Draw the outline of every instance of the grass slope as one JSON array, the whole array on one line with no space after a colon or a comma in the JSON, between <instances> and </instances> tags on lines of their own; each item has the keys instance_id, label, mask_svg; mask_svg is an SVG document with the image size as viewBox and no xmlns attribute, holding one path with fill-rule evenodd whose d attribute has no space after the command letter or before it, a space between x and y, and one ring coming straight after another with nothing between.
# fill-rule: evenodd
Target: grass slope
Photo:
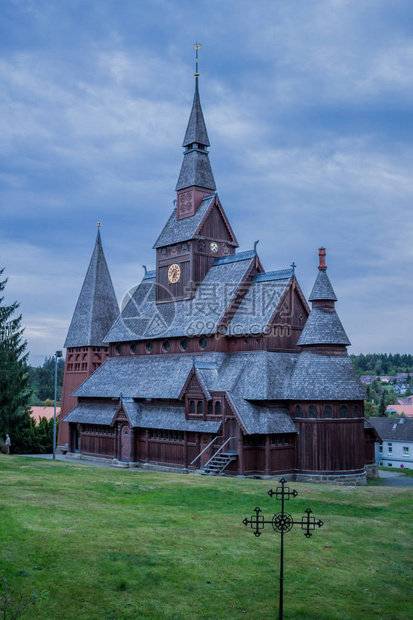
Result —
<instances>
[{"instance_id":1,"label":"grass slope","mask_svg":"<svg viewBox=\"0 0 413 620\"><path fill-rule=\"evenodd\" d=\"M279 546L279 536L269 528L258 540L241 522L258 504L267 518L279 510L279 503L266 494L275 482L244 479L217 478L111 469L0 455L0 522L1 548L0 573L6 575L16 594L49 591L49 598L30 607L27 617L31 619L88 620L161 620L263 618L277 618ZM330 485L294 484L300 495L287 503L287 509L298 519L308 506L325 525L307 540L297 527L285 536L285 620L411 619L413 488L363 487L355 489Z\"/></svg>"}]
</instances>

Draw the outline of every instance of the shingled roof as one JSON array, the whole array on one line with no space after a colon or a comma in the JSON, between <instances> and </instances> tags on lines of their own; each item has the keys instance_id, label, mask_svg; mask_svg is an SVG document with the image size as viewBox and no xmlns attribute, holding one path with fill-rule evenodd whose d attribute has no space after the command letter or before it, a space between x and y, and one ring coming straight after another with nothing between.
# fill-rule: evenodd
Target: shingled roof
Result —
<instances>
[{"instance_id":1,"label":"shingled roof","mask_svg":"<svg viewBox=\"0 0 413 620\"><path fill-rule=\"evenodd\" d=\"M298 341L299 346L323 344L338 345L345 345L347 346L351 344L339 318L334 308L328 308L317 307L312 309L310 314L305 324L304 328Z\"/></svg>"},{"instance_id":2,"label":"shingled roof","mask_svg":"<svg viewBox=\"0 0 413 620\"><path fill-rule=\"evenodd\" d=\"M189 146L194 143L201 144L205 146L210 146L208 135L200 101L198 79L196 76L195 83L195 90L192 108L191 111L184 139L182 146L185 147Z\"/></svg>"},{"instance_id":3,"label":"shingled roof","mask_svg":"<svg viewBox=\"0 0 413 620\"><path fill-rule=\"evenodd\" d=\"M192 108L183 143L186 148L180 173L176 187L176 191L187 187L196 186L208 189L214 191L216 187L214 178L209 160L207 148L210 144L204 119L199 96L198 83L198 78L196 78L194 99Z\"/></svg>"},{"instance_id":4,"label":"shingled roof","mask_svg":"<svg viewBox=\"0 0 413 620\"><path fill-rule=\"evenodd\" d=\"M319 271L313 288L309 297L309 301L323 300L327 300L338 301L334 291L328 276L325 270Z\"/></svg>"},{"instance_id":5,"label":"shingled roof","mask_svg":"<svg viewBox=\"0 0 413 620\"><path fill-rule=\"evenodd\" d=\"M190 240L194 238L214 201L216 194L204 197L196 212L193 216L178 220L177 217L177 209L175 208L159 236L153 247L154 249Z\"/></svg>"},{"instance_id":6,"label":"shingled roof","mask_svg":"<svg viewBox=\"0 0 413 620\"><path fill-rule=\"evenodd\" d=\"M389 441L400 441L413 442L413 418L394 418L370 417L369 420L373 427L375 428L382 440Z\"/></svg>"},{"instance_id":7,"label":"shingled roof","mask_svg":"<svg viewBox=\"0 0 413 620\"><path fill-rule=\"evenodd\" d=\"M143 280L105 338L106 342L121 342L161 337L188 337L196 335L215 333L234 302L240 286L253 266L256 256L254 250L217 259L213 263L192 299L161 304L156 304L156 278L147 278Z\"/></svg>"},{"instance_id":8,"label":"shingled roof","mask_svg":"<svg viewBox=\"0 0 413 620\"><path fill-rule=\"evenodd\" d=\"M358 377L350 358L346 353L341 355L305 350L300 353L292 375L290 383L284 397L294 400L362 400L366 399L366 393Z\"/></svg>"},{"instance_id":9,"label":"shingled roof","mask_svg":"<svg viewBox=\"0 0 413 620\"><path fill-rule=\"evenodd\" d=\"M67 348L85 346L103 346L104 338L110 327L119 315L119 309L109 271L104 254L99 229L98 231L96 243L77 303L64 346Z\"/></svg>"},{"instance_id":10,"label":"shingled roof","mask_svg":"<svg viewBox=\"0 0 413 620\"><path fill-rule=\"evenodd\" d=\"M290 282L293 274L291 270L284 270L268 274L257 274L251 283L227 329L227 335L233 335L238 336L251 334L255 335L266 333L266 329L278 305Z\"/></svg>"}]
</instances>

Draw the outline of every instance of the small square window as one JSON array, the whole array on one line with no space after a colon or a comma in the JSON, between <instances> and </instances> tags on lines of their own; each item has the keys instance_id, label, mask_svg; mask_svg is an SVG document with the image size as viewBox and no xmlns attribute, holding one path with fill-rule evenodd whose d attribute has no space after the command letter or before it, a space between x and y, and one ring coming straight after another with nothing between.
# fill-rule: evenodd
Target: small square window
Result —
<instances>
[{"instance_id":1,"label":"small square window","mask_svg":"<svg viewBox=\"0 0 413 620\"><path fill-rule=\"evenodd\" d=\"M381 444L379 447L379 453L382 454L383 452L383 447Z\"/></svg>"},{"instance_id":2,"label":"small square window","mask_svg":"<svg viewBox=\"0 0 413 620\"><path fill-rule=\"evenodd\" d=\"M403 456L409 456L409 447L407 446L403 446Z\"/></svg>"}]
</instances>

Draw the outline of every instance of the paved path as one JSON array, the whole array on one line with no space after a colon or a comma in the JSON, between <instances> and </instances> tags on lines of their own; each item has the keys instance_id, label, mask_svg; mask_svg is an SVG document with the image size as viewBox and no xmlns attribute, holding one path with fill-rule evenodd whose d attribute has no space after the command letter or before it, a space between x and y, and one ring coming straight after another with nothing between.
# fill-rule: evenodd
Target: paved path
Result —
<instances>
[{"instance_id":1,"label":"paved path","mask_svg":"<svg viewBox=\"0 0 413 620\"><path fill-rule=\"evenodd\" d=\"M413 478L405 476L398 472L385 471L379 470L379 477L381 480L381 486L413 486Z\"/></svg>"},{"instance_id":2,"label":"paved path","mask_svg":"<svg viewBox=\"0 0 413 620\"><path fill-rule=\"evenodd\" d=\"M91 465L101 467L110 467L111 463L92 460L90 459L80 459L60 454L56 454L56 460L66 462L68 462L80 465ZM53 458L53 454L26 454L16 455L21 456L35 458L47 459L52 460Z\"/></svg>"}]
</instances>

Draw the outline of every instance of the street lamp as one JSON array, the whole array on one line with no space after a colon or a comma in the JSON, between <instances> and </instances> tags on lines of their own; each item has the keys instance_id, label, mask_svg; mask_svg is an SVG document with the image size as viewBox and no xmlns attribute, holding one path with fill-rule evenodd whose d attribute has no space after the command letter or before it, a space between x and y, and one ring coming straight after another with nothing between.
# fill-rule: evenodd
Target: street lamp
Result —
<instances>
[{"instance_id":1,"label":"street lamp","mask_svg":"<svg viewBox=\"0 0 413 620\"><path fill-rule=\"evenodd\" d=\"M62 358L62 351L56 351L55 354L55 378L54 401L54 415L53 438L53 460L55 460L56 456L56 412L57 390L57 376L58 358Z\"/></svg>"}]
</instances>

